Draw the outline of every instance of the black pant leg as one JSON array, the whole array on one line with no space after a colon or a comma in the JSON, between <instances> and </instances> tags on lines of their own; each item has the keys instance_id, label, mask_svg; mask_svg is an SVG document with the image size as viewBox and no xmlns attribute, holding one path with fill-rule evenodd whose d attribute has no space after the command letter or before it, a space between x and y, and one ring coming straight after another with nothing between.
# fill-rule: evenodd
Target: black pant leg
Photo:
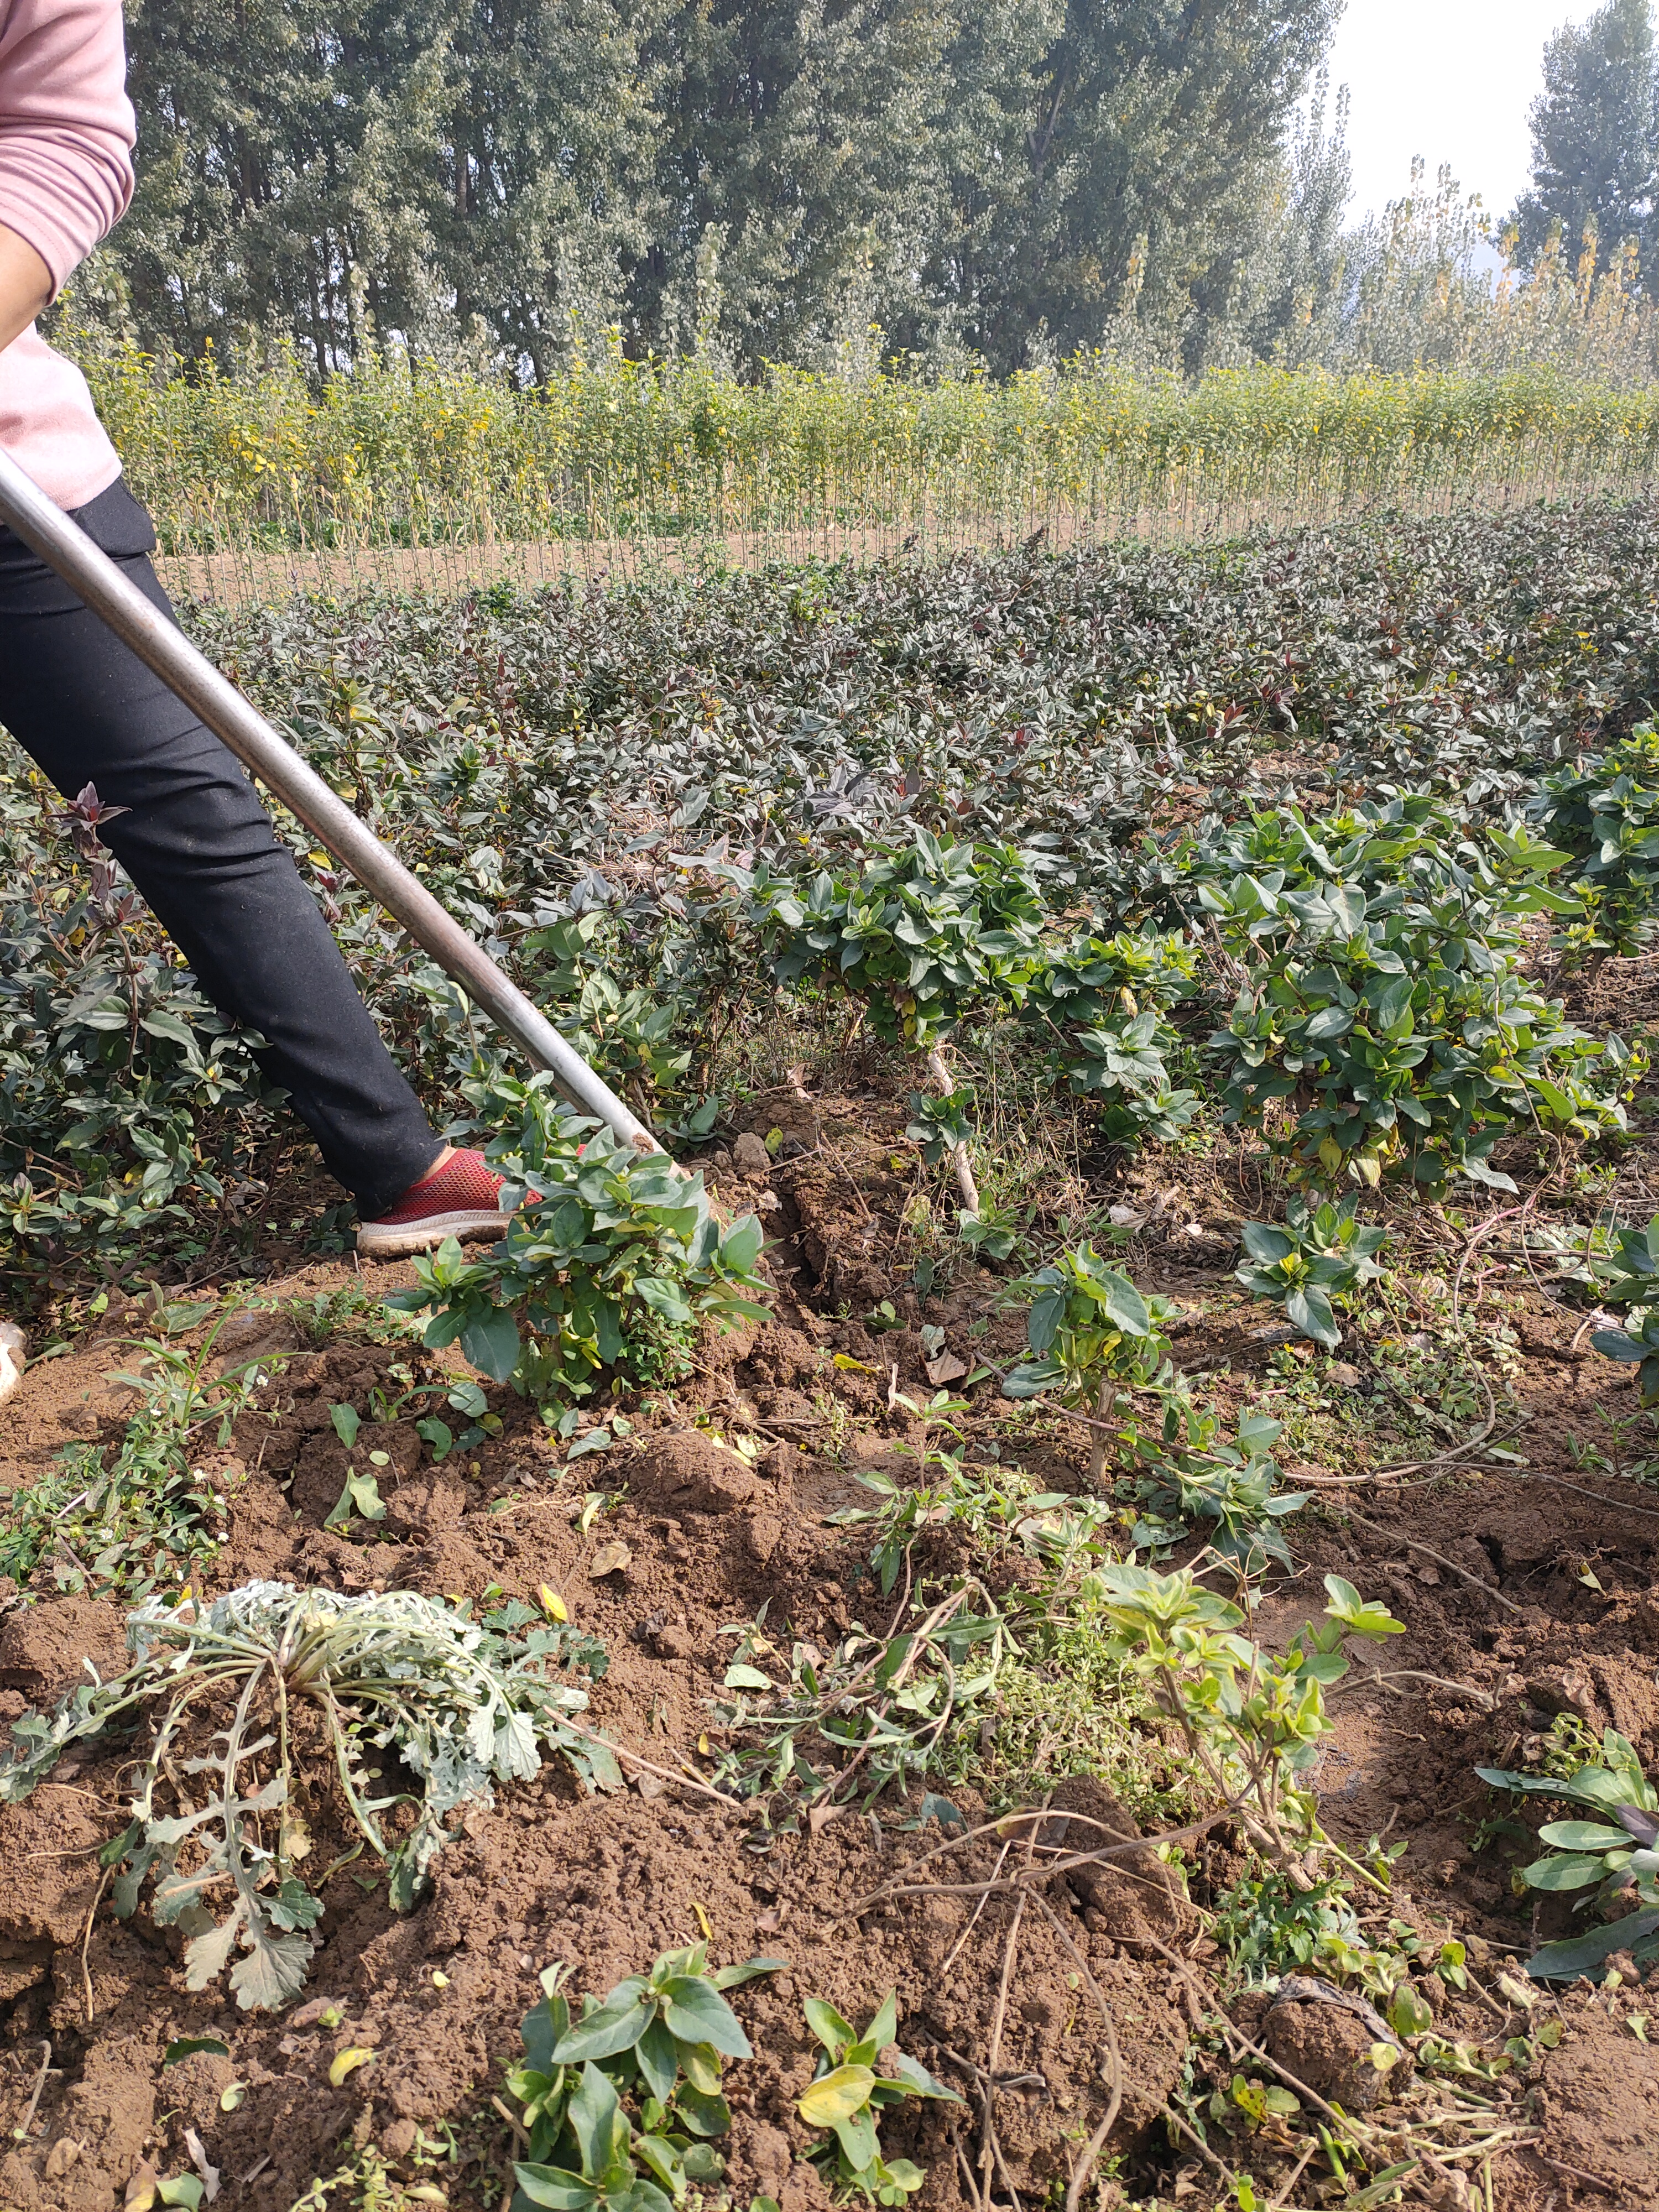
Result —
<instances>
[{"instance_id":1,"label":"black pant leg","mask_svg":"<svg viewBox=\"0 0 1659 2212\"><path fill-rule=\"evenodd\" d=\"M130 808L100 835L187 960L203 990L222 1012L268 1040L256 1056L269 1079L283 1087L319 1144L325 1164L372 1218L428 1170L441 1146L409 1084L395 1066L313 900L235 757L75 595L11 533L0 528L0 720L65 797L93 782L102 801ZM75 517L161 610L173 611L147 556L155 540L142 509L118 483Z\"/></svg>"}]
</instances>

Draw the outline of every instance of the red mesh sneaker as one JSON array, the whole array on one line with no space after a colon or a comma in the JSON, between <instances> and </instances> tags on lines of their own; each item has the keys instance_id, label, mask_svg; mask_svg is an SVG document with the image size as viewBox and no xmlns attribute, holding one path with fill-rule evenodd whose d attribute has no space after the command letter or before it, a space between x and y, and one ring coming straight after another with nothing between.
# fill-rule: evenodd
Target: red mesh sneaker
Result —
<instances>
[{"instance_id":1,"label":"red mesh sneaker","mask_svg":"<svg viewBox=\"0 0 1659 2212\"><path fill-rule=\"evenodd\" d=\"M511 1216L499 1206L503 1179L489 1167L482 1153L475 1150L459 1150L441 1167L411 1187L393 1209L378 1218L360 1224L356 1246L360 1255L386 1261L433 1249L452 1237L462 1243L499 1239L507 1230Z\"/></svg>"}]
</instances>

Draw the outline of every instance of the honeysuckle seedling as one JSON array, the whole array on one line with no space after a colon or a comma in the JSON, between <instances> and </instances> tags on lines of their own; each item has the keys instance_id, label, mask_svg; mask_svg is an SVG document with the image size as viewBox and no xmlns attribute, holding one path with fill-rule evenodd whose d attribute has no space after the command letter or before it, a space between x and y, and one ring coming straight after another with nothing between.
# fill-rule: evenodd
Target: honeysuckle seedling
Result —
<instances>
[{"instance_id":1,"label":"honeysuckle seedling","mask_svg":"<svg viewBox=\"0 0 1659 2212\"><path fill-rule=\"evenodd\" d=\"M1476 1773L1493 1786L1561 1799L1585 1806L1598 1818L1550 1821L1539 1831L1539 1838L1551 1849L1520 1872L1528 1887L1546 1891L1594 1891L1579 1902L1605 1907L1630 1894L1647 1906L1659 1906L1659 1795L1644 1774L1632 1744L1611 1728L1603 1734L1600 1759L1582 1765L1566 1779L1483 1767Z\"/></svg>"},{"instance_id":2,"label":"honeysuckle seedling","mask_svg":"<svg viewBox=\"0 0 1659 2212\"><path fill-rule=\"evenodd\" d=\"M1246 1290L1280 1303L1289 1321L1302 1334L1333 1350L1342 1340L1331 1302L1384 1273L1375 1256L1388 1238L1386 1227L1362 1225L1355 1218L1357 1194L1350 1194L1340 1201L1310 1206L1298 1197L1291 1199L1282 1228L1259 1223L1245 1223L1241 1237L1249 1258L1236 1269L1236 1278Z\"/></svg>"},{"instance_id":3,"label":"honeysuckle seedling","mask_svg":"<svg viewBox=\"0 0 1659 2212\"><path fill-rule=\"evenodd\" d=\"M465 1253L453 1240L414 1262L417 1285L387 1297L388 1308L409 1315L430 1310L423 1340L434 1349L456 1342L476 1367L538 1398L588 1396L607 1370L647 1379L672 1335L706 1315L726 1326L768 1316L764 1284L755 1272L764 1238L758 1218L746 1213L724 1230L711 1210L701 1176L682 1176L665 1154L642 1155L597 1123L573 1113L551 1095L544 1072L523 1084L498 1084L496 1092L516 1102L517 1121L487 1146L489 1159L509 1180L505 1200L518 1206L507 1235L494 1245Z\"/></svg>"},{"instance_id":4,"label":"honeysuckle seedling","mask_svg":"<svg viewBox=\"0 0 1659 2212\"><path fill-rule=\"evenodd\" d=\"M673 2094L676 2079L684 2073L695 2097L719 2104L719 2125L725 2126L727 2116L720 2097L721 2061L752 2056L747 2038L720 1991L782 1968L782 1960L761 1958L708 1973L706 1943L661 1954L647 1974L627 1978L612 1990L601 2005L569 2025L555 2046L552 2056L558 2063L609 2060L628 2054L652 2095L664 2102Z\"/></svg>"},{"instance_id":5,"label":"honeysuckle seedling","mask_svg":"<svg viewBox=\"0 0 1659 2212\"><path fill-rule=\"evenodd\" d=\"M1318 1823L1316 1801L1299 1783L1329 1731L1322 1688L1349 1671L1340 1646L1348 1636L1378 1638L1403 1632L1403 1625L1364 1599L1341 1577L1327 1577L1327 1625L1304 1628L1284 1656L1267 1652L1243 1634L1244 1614L1198 1582L1190 1569L1164 1576L1131 1563L1103 1564L1081 1581L1079 1601L1096 1607L1109 1630L1108 1651L1148 1685L1159 1708L1175 1722L1220 1802L1231 1804L1255 1845L1283 1866L1310 1844L1334 1850Z\"/></svg>"},{"instance_id":6,"label":"honeysuckle seedling","mask_svg":"<svg viewBox=\"0 0 1659 2212\"><path fill-rule=\"evenodd\" d=\"M518 2206L551 2206L555 2212L592 2212L594 2205L630 2204L634 2212L656 2212L663 2193L678 2205L692 2185L718 2182L724 2165L707 2139L725 2133L731 2121L720 2082L724 2060L750 2055L746 2037L719 1992L781 1967L783 1961L761 1959L710 1972L704 1944L662 1954L648 1974L627 1978L600 2002L588 1997L573 2017L561 1964L543 1972L543 1999L523 2021L524 2061L507 2074L507 2092L519 2101L528 2157L516 2166ZM617 2100L613 2118L606 2121L607 2093ZM636 2124L622 2100L638 2104Z\"/></svg>"},{"instance_id":7,"label":"honeysuckle seedling","mask_svg":"<svg viewBox=\"0 0 1659 2212\"><path fill-rule=\"evenodd\" d=\"M896 1994L890 1991L861 2033L826 2002L809 1998L803 2006L806 2024L823 2050L811 2082L796 2104L799 2114L809 2125L829 2130L829 2137L805 2154L831 2188L840 2194L856 2190L872 2203L898 2207L923 2185L927 2174L908 2160L884 2160L878 2138L879 2114L887 2107L912 2096L961 2103L961 2098L913 2058L892 2047L897 2030ZM888 2053L886 2070L882 2069L883 2052Z\"/></svg>"},{"instance_id":8,"label":"honeysuckle seedling","mask_svg":"<svg viewBox=\"0 0 1659 2212\"><path fill-rule=\"evenodd\" d=\"M1064 1405L1088 1413L1097 1424L1090 1466L1091 1480L1097 1486L1103 1475L1110 1446L1109 1424L1118 1389L1145 1386L1161 1376L1169 1347L1164 1328L1178 1310L1166 1298L1144 1298L1127 1276L1105 1264L1090 1243L1061 1253L1015 1287L1030 1296L1026 1335L1031 1358L1015 1365L1004 1378L1003 1389L1012 1398L1030 1398L1051 1393Z\"/></svg>"}]
</instances>

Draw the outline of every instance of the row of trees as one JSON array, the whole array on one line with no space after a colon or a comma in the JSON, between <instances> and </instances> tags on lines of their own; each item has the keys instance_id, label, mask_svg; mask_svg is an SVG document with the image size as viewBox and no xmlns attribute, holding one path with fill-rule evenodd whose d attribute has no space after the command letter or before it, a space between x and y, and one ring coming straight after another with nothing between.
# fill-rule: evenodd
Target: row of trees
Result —
<instances>
[{"instance_id":1,"label":"row of trees","mask_svg":"<svg viewBox=\"0 0 1659 2212\"><path fill-rule=\"evenodd\" d=\"M129 39L141 137L137 202L91 280L116 295L142 343L193 358L250 329L290 332L324 369L351 358L371 324L425 345L473 332L543 377L619 324L629 352L720 350L738 368L855 357L878 325L885 347L944 366L972 352L999 371L1099 341L1114 318L1129 318L1197 353L1222 325L1270 325L1290 314L1303 191L1331 189L1297 170L1291 118L1329 38L1340 0L132 0Z\"/></svg>"},{"instance_id":2,"label":"row of trees","mask_svg":"<svg viewBox=\"0 0 1659 2212\"><path fill-rule=\"evenodd\" d=\"M1521 267L1546 279L1524 314L1482 319L1491 285L1470 274L1470 249L1490 228L1443 174L1356 234L1343 229L1349 182L1340 96L1330 116L1319 70L1341 0L130 0L131 85L140 119L139 188L131 216L79 284L76 319L190 362L280 338L325 374L357 359L374 334L544 380L620 333L632 356L696 354L744 375L772 361L859 370L879 352L946 374L975 359L1000 374L1091 347L1185 370L1253 356L1397 366L1451 356L1501 366L1523 328L1531 356L1581 352L1596 276L1599 356L1629 355L1654 244L1655 60L1648 0L1614 0L1551 42L1534 125L1535 183L1510 222Z\"/></svg>"}]
</instances>

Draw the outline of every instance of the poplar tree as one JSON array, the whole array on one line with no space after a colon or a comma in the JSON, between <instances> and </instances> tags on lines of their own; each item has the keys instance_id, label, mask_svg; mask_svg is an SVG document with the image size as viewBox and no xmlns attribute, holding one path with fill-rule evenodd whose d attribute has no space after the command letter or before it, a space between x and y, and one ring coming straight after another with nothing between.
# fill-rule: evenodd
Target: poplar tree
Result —
<instances>
[{"instance_id":1,"label":"poplar tree","mask_svg":"<svg viewBox=\"0 0 1659 2212\"><path fill-rule=\"evenodd\" d=\"M1521 198L1512 218L1522 264L1534 265L1557 228L1570 263L1589 229L1594 231L1598 269L1603 269L1627 237L1639 238L1644 270L1653 255L1656 177L1656 60L1652 20L1648 0L1610 0L1580 27L1566 24L1548 41L1543 56L1544 88L1529 115L1533 140L1532 190Z\"/></svg>"}]
</instances>

